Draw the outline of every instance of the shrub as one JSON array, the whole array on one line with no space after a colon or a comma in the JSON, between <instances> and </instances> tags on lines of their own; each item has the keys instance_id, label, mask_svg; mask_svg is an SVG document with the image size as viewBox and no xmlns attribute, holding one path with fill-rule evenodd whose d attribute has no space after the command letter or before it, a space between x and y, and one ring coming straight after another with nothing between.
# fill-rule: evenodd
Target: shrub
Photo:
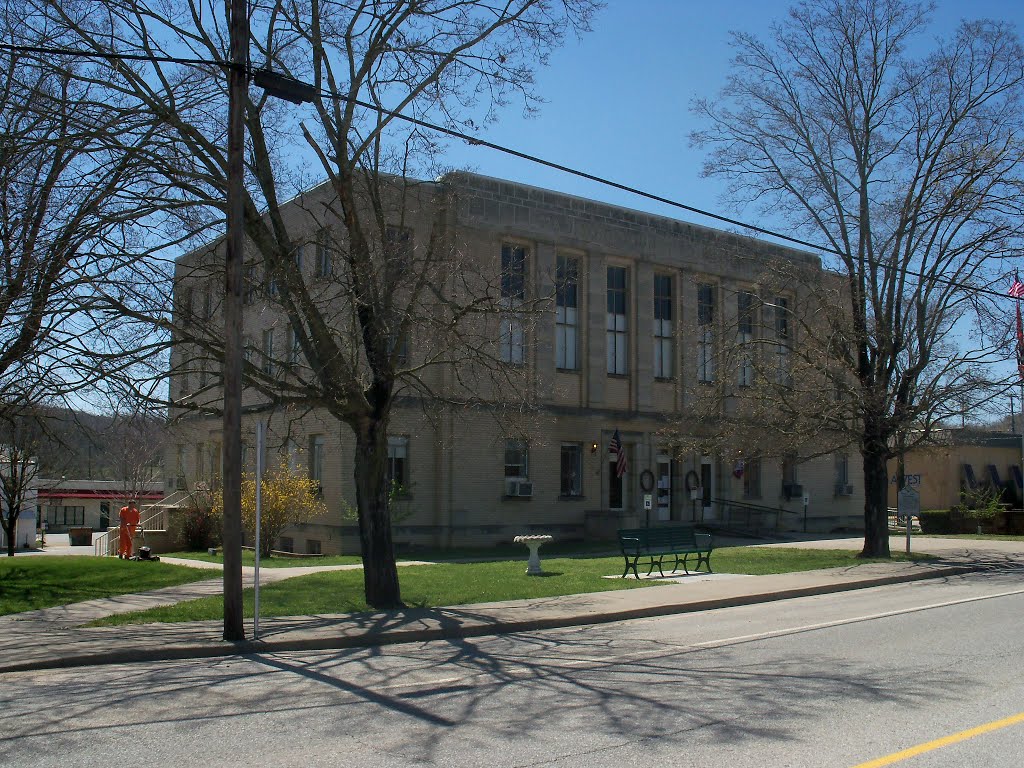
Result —
<instances>
[{"instance_id":1,"label":"shrub","mask_svg":"<svg viewBox=\"0 0 1024 768\"><path fill-rule=\"evenodd\" d=\"M963 521L961 527L964 532L980 531L984 523L989 528L994 528L1002 516L1005 508L1002 502L1002 490L985 486L974 489L967 489L960 491L961 503L951 510L953 520Z\"/></svg>"},{"instance_id":2,"label":"shrub","mask_svg":"<svg viewBox=\"0 0 1024 768\"><path fill-rule=\"evenodd\" d=\"M184 510L178 517L177 533L179 542L184 550L199 551L218 546L221 540L221 517L208 507L190 506Z\"/></svg>"}]
</instances>

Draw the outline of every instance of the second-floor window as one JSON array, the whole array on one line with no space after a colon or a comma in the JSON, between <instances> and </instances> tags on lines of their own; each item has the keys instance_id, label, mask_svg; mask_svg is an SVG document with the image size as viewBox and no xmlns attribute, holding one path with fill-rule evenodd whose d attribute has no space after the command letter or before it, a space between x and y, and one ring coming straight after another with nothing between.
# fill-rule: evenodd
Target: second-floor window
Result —
<instances>
[{"instance_id":1,"label":"second-floor window","mask_svg":"<svg viewBox=\"0 0 1024 768\"><path fill-rule=\"evenodd\" d=\"M627 319L628 293L626 267L609 266L607 270L607 310L606 333L607 359L607 374L626 375L628 371L628 332Z\"/></svg>"},{"instance_id":2,"label":"second-floor window","mask_svg":"<svg viewBox=\"0 0 1024 768\"><path fill-rule=\"evenodd\" d=\"M565 370L578 370L578 259L564 256L558 256L556 267L556 367Z\"/></svg>"},{"instance_id":3,"label":"second-floor window","mask_svg":"<svg viewBox=\"0 0 1024 768\"><path fill-rule=\"evenodd\" d=\"M698 284L697 295L697 363L698 367L697 376L700 382L713 382L715 378L715 328L717 307L716 306L716 288L713 284Z\"/></svg>"},{"instance_id":4,"label":"second-floor window","mask_svg":"<svg viewBox=\"0 0 1024 768\"><path fill-rule=\"evenodd\" d=\"M773 310L776 365L776 382L780 384L790 384L790 351L791 337L789 300L785 297L775 297Z\"/></svg>"},{"instance_id":5,"label":"second-floor window","mask_svg":"<svg viewBox=\"0 0 1024 768\"><path fill-rule=\"evenodd\" d=\"M751 386L754 378L753 361L753 348L752 344L755 321L755 294L745 291L740 291L737 295L737 324L738 364L737 383L741 386Z\"/></svg>"},{"instance_id":6,"label":"second-floor window","mask_svg":"<svg viewBox=\"0 0 1024 768\"><path fill-rule=\"evenodd\" d=\"M288 337L287 362L289 366L297 365L301 356L301 348L300 337L293 326L289 326L288 333Z\"/></svg>"},{"instance_id":7,"label":"second-floor window","mask_svg":"<svg viewBox=\"0 0 1024 768\"><path fill-rule=\"evenodd\" d=\"M668 275L654 275L654 374L656 378L667 379L673 377L673 335L674 337L672 306L672 278Z\"/></svg>"},{"instance_id":8,"label":"second-floor window","mask_svg":"<svg viewBox=\"0 0 1024 768\"><path fill-rule=\"evenodd\" d=\"M273 375L274 371L274 329L270 328L263 331L262 344L262 369L265 374L269 375Z\"/></svg>"},{"instance_id":9,"label":"second-floor window","mask_svg":"<svg viewBox=\"0 0 1024 768\"><path fill-rule=\"evenodd\" d=\"M246 265L244 272L243 304L248 305L254 304L258 295L258 288L256 274L256 264Z\"/></svg>"},{"instance_id":10,"label":"second-floor window","mask_svg":"<svg viewBox=\"0 0 1024 768\"><path fill-rule=\"evenodd\" d=\"M315 272L316 276L322 278L329 277L333 271L333 263L331 245L331 231L327 228L322 228L317 232L315 251L316 259Z\"/></svg>"},{"instance_id":11,"label":"second-floor window","mask_svg":"<svg viewBox=\"0 0 1024 768\"><path fill-rule=\"evenodd\" d=\"M523 364L525 357L525 330L522 312L522 304L525 299L526 285L526 247L506 243L502 245L501 258L501 305L502 309L499 345L501 359L505 362L515 364Z\"/></svg>"}]
</instances>

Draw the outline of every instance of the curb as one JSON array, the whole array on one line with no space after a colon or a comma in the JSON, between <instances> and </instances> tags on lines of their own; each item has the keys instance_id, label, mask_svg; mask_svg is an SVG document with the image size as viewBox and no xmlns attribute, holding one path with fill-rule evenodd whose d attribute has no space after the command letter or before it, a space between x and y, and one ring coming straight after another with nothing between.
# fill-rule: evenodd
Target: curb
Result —
<instances>
[{"instance_id":1,"label":"curb","mask_svg":"<svg viewBox=\"0 0 1024 768\"><path fill-rule=\"evenodd\" d=\"M961 575L978 570L973 566L949 566L916 573L871 577L853 581L819 584L767 592L566 616L463 625L455 628L383 629L356 635L337 634L332 636L273 640L218 641L145 649L110 650L16 663L0 663L0 673L64 669L114 664L241 656L270 652L334 650L507 634L564 627L582 626L711 610L762 603Z\"/></svg>"}]
</instances>

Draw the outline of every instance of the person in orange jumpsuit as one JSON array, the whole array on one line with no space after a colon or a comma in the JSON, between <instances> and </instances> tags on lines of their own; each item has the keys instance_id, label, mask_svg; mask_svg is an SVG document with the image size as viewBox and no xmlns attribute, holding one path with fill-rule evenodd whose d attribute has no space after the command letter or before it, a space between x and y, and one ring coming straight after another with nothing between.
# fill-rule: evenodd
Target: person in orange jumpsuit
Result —
<instances>
[{"instance_id":1,"label":"person in orange jumpsuit","mask_svg":"<svg viewBox=\"0 0 1024 768\"><path fill-rule=\"evenodd\" d=\"M133 552L133 538L140 521L141 516L135 501L131 500L127 506L120 509L119 516L119 557L123 559L131 559Z\"/></svg>"}]
</instances>

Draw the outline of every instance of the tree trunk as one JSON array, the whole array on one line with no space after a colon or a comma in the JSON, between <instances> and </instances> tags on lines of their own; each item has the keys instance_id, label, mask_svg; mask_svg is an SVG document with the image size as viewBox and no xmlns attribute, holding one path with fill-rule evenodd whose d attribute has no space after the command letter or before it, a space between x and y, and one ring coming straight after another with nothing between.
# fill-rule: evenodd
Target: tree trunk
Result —
<instances>
[{"instance_id":1,"label":"tree trunk","mask_svg":"<svg viewBox=\"0 0 1024 768\"><path fill-rule=\"evenodd\" d=\"M382 420L367 418L356 431L355 479L364 580L365 597L369 605L377 609L403 607L394 555L386 478L387 456L386 424Z\"/></svg>"},{"instance_id":2,"label":"tree trunk","mask_svg":"<svg viewBox=\"0 0 1024 768\"><path fill-rule=\"evenodd\" d=\"M888 448L884 439L874 436L866 439L862 450L865 498L865 536L862 557L890 557L888 526L888 469L887 465Z\"/></svg>"},{"instance_id":3,"label":"tree trunk","mask_svg":"<svg viewBox=\"0 0 1024 768\"><path fill-rule=\"evenodd\" d=\"M6 516L0 515L2 518L2 527L6 535L7 553L8 557L14 557L16 548L15 533L17 527L17 517L10 519Z\"/></svg>"}]
</instances>

